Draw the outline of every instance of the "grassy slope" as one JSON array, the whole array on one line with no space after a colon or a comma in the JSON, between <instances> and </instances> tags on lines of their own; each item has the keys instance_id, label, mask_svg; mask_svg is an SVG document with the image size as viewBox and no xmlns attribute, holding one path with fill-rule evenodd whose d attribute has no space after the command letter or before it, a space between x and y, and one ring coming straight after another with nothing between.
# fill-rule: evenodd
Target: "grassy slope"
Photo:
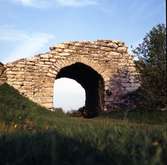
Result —
<instances>
[{"instance_id":1,"label":"grassy slope","mask_svg":"<svg viewBox=\"0 0 167 165\"><path fill-rule=\"evenodd\" d=\"M92 119L87 119L70 117L59 111L57 112L50 112L27 99L19 95L19 93L11 87L6 84L0 86L0 164L70 164L120 164L125 164L132 165L139 164L144 165L161 164L165 164L167 161L166 157L167 153L167 112L152 112L148 114L147 112L132 112L127 115L125 112L113 112L106 117L105 115Z\"/></svg>"}]
</instances>

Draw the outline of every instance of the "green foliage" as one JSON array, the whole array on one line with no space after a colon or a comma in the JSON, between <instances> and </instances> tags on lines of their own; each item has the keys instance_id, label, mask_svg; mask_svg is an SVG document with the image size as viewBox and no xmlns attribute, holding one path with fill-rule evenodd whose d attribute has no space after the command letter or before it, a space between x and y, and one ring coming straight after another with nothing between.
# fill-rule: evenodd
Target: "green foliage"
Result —
<instances>
[{"instance_id":1,"label":"green foliage","mask_svg":"<svg viewBox=\"0 0 167 165\"><path fill-rule=\"evenodd\" d=\"M103 113L98 117L101 118L105 117L106 119L108 118L122 121L129 121L127 122L132 123L137 124L135 123L141 124L139 123L146 124L153 124L151 125L160 124L167 124L167 112L165 111L160 111L154 110L150 111L141 109L133 109L132 111L126 110L112 111L107 113Z\"/></svg>"},{"instance_id":2,"label":"green foliage","mask_svg":"<svg viewBox=\"0 0 167 165\"><path fill-rule=\"evenodd\" d=\"M28 116L30 119L30 112L34 112L34 113L38 110L40 110L45 109L34 103L27 98L21 96L18 91L6 84L0 86L0 121L2 121L6 124L17 123L23 123L27 118Z\"/></svg>"},{"instance_id":3,"label":"green foliage","mask_svg":"<svg viewBox=\"0 0 167 165\"><path fill-rule=\"evenodd\" d=\"M85 119L81 117L72 117L65 114L60 110L55 110L55 112L51 112L23 97L13 88L5 84L0 87L0 164L26 164L38 164L45 165L43 164L76 165L90 165L94 164L101 165L124 165L125 163L129 165L165 165L167 161L166 155L167 155L167 112L149 112L152 114L149 116L148 112L129 112L127 116L125 116L125 112L114 112L91 119Z\"/></svg>"},{"instance_id":4,"label":"green foliage","mask_svg":"<svg viewBox=\"0 0 167 165\"><path fill-rule=\"evenodd\" d=\"M0 135L0 158L0 164L23 164L27 165L32 164L50 164L85 165L85 164L92 165L92 164L103 165L101 164L108 165L112 164L115 165L124 165L125 163L129 165L165 165L166 161L167 147L167 133L162 133L163 129L157 130L145 130L139 129L137 132L134 128L126 127L121 127L116 125L112 127L102 129L102 127L99 128L89 124L81 128L77 127L72 129L70 125L68 132L60 133L56 131L48 131L32 133L28 132L17 133L5 135Z\"/></svg>"},{"instance_id":5,"label":"green foliage","mask_svg":"<svg viewBox=\"0 0 167 165\"><path fill-rule=\"evenodd\" d=\"M141 75L142 90L143 90L146 99L145 101L147 104L147 108L153 109L157 108L158 109L164 108L167 104L167 70L167 65L166 44L166 28L164 24L160 24L155 27L153 27L151 31L147 34L146 35L141 44L135 49L132 51L138 56L139 60L140 61L136 61L137 66Z\"/></svg>"}]
</instances>

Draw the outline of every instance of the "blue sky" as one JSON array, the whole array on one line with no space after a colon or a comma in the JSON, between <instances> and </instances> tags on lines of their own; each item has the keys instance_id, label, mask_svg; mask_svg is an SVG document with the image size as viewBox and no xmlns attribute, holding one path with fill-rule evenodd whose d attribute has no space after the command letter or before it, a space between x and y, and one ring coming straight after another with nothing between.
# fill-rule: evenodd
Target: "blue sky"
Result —
<instances>
[{"instance_id":1,"label":"blue sky","mask_svg":"<svg viewBox=\"0 0 167 165\"><path fill-rule=\"evenodd\" d=\"M140 42L141 42L146 33L154 26L160 23L165 23L165 0L0 0L0 61L5 63L24 57L34 56L37 53L48 51L48 47L61 42L75 40L85 40L108 39L120 40L125 42L128 46L133 45L134 47Z\"/></svg>"},{"instance_id":2,"label":"blue sky","mask_svg":"<svg viewBox=\"0 0 167 165\"><path fill-rule=\"evenodd\" d=\"M0 51L1 49L0 60L5 63L19 58L33 55L40 52L47 51L49 46L66 41L73 40L86 40L107 39L122 40L129 46L131 45L136 46L142 39L146 33L156 24L165 22L165 0L0 0Z\"/></svg>"}]
</instances>

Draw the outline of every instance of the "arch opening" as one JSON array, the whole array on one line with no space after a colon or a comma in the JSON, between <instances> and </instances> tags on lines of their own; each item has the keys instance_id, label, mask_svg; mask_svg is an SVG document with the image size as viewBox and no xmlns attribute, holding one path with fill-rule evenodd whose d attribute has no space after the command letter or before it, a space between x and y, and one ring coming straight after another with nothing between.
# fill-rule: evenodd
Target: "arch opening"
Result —
<instances>
[{"instance_id":1,"label":"arch opening","mask_svg":"<svg viewBox=\"0 0 167 165\"><path fill-rule=\"evenodd\" d=\"M97 115L99 111L103 111L104 102L104 98L103 94L104 90L104 82L102 76L89 66L82 63L76 63L65 67L60 70L56 77L56 79L63 78L68 78L73 79L79 83L85 90L86 98L85 102L85 106L83 110L84 115L87 117L92 117Z\"/></svg>"},{"instance_id":2,"label":"arch opening","mask_svg":"<svg viewBox=\"0 0 167 165\"><path fill-rule=\"evenodd\" d=\"M84 89L79 83L72 79L68 78L58 78L60 79L56 79L54 85L54 98L53 96L54 104L54 108L62 108L64 112L76 111L77 110L85 105L85 91Z\"/></svg>"}]
</instances>

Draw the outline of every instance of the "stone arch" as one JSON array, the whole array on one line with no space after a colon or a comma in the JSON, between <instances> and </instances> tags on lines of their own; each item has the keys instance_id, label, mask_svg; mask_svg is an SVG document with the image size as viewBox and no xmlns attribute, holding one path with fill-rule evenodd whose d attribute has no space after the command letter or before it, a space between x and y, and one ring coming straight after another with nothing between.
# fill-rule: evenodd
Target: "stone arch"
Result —
<instances>
[{"instance_id":1,"label":"stone arch","mask_svg":"<svg viewBox=\"0 0 167 165\"><path fill-rule=\"evenodd\" d=\"M48 70L48 74L46 74L50 77L52 77L56 78L57 73L63 68L74 64L77 63L81 63L90 67L103 77L107 75L105 73L107 69L96 61L88 58L83 57L81 58L76 58L78 57L74 58L69 57L67 58L61 58L57 61L52 64L52 66L49 66Z\"/></svg>"},{"instance_id":2,"label":"stone arch","mask_svg":"<svg viewBox=\"0 0 167 165\"><path fill-rule=\"evenodd\" d=\"M133 59L132 55L129 55L127 46L122 42L118 41L106 40L99 40L95 41L82 41L80 42L76 41L68 42L51 47L49 52L37 55L31 58L22 59L6 64L0 68L5 68L2 75L0 75L0 81L6 82L15 88L23 95L27 97L33 101L49 109L53 107L53 92L54 82L57 76L62 72L63 68L68 68L73 65L77 63L82 64L88 68L90 68L97 73L94 75L100 75L98 80L102 78L103 86L101 82L101 89L104 96L104 110L102 106L101 108L105 111L110 111L116 105L123 104L122 96L137 89L140 85L140 83Z\"/></svg>"},{"instance_id":3,"label":"stone arch","mask_svg":"<svg viewBox=\"0 0 167 165\"><path fill-rule=\"evenodd\" d=\"M104 87L104 81L101 75L91 67L82 63L78 62L72 64L62 68L60 70L56 76L56 79L64 77L73 79L77 81L85 90L86 95L85 108L85 112L86 112L88 116L93 116L97 115L98 112L103 110L104 106L104 93L103 95Z\"/></svg>"}]
</instances>

